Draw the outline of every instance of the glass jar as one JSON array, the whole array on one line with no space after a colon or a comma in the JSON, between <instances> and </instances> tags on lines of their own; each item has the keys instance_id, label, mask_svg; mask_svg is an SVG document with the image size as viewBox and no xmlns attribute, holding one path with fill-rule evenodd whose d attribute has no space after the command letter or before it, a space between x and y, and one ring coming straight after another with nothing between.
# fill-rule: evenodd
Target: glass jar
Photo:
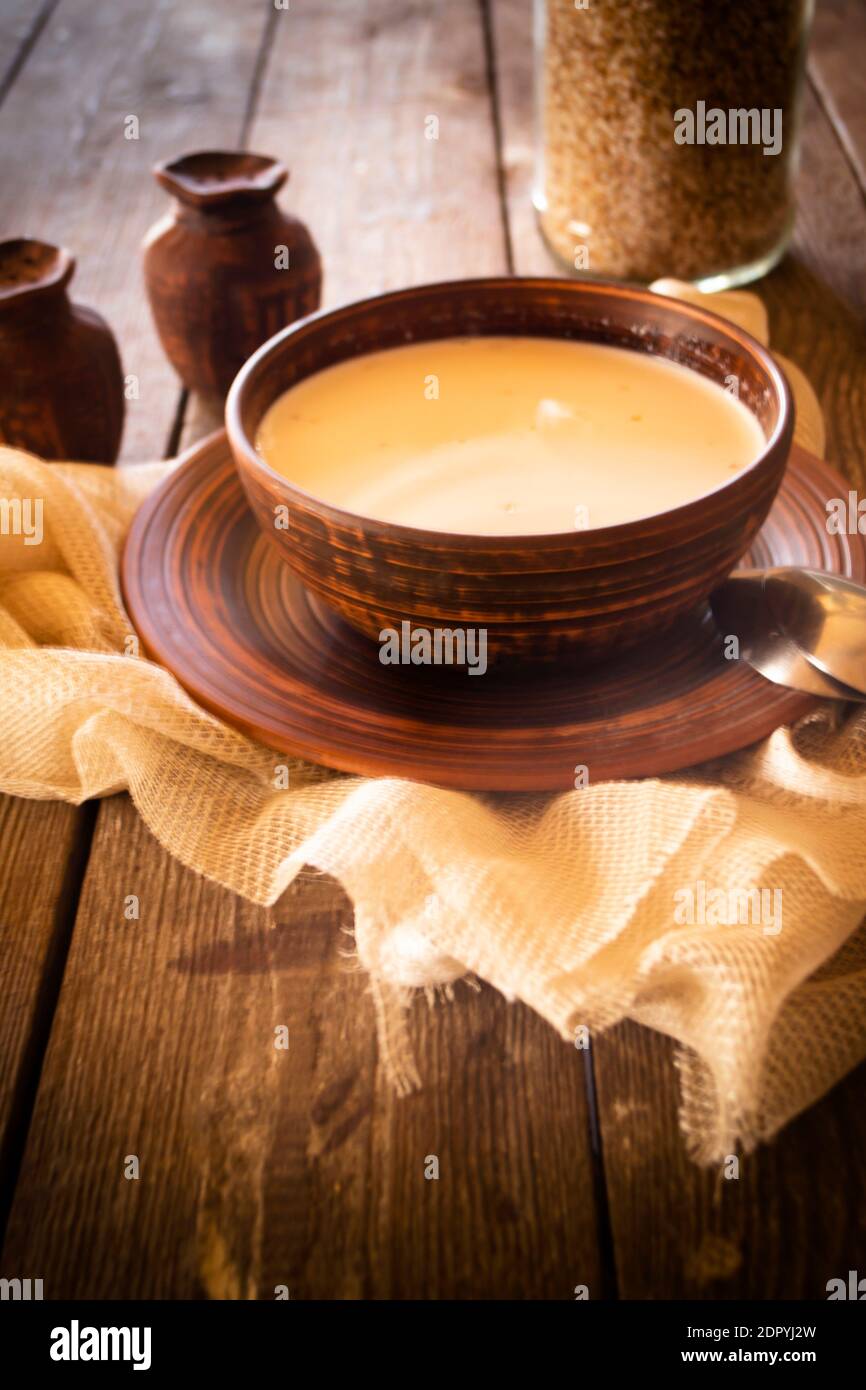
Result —
<instances>
[{"instance_id":1,"label":"glass jar","mask_svg":"<svg viewBox=\"0 0 866 1390\"><path fill-rule=\"evenodd\" d=\"M568 269L643 282L670 275L712 290L743 284L763 274L782 257L792 230L805 55L814 0L535 0L537 158L533 198L546 242Z\"/></svg>"}]
</instances>

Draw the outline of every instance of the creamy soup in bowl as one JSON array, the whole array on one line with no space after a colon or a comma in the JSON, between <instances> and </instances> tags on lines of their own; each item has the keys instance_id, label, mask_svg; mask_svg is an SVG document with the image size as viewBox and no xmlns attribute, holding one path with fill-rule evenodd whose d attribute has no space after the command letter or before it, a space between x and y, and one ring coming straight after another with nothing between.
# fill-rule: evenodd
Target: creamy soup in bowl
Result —
<instances>
[{"instance_id":1,"label":"creamy soup in bowl","mask_svg":"<svg viewBox=\"0 0 866 1390\"><path fill-rule=\"evenodd\" d=\"M731 392L686 367L663 358L596 343L542 338L477 336L425 342L357 356L306 378L282 394L265 413L255 440L260 456L286 479L328 503L379 521L447 532L495 536L558 532L618 525L681 506L719 487L758 458L766 443L759 421Z\"/></svg>"},{"instance_id":2,"label":"creamy soup in bowl","mask_svg":"<svg viewBox=\"0 0 866 1390\"><path fill-rule=\"evenodd\" d=\"M701 604L744 554L767 514L783 476L793 433L793 403L784 376L765 347L705 308L613 283L506 277L414 287L320 313L282 331L255 353L234 381L226 405L227 431L238 472L260 530L315 598L378 643L382 631L411 627L485 630L491 665L501 657L534 663L570 655L603 657L639 640L663 641L666 628Z\"/></svg>"}]
</instances>

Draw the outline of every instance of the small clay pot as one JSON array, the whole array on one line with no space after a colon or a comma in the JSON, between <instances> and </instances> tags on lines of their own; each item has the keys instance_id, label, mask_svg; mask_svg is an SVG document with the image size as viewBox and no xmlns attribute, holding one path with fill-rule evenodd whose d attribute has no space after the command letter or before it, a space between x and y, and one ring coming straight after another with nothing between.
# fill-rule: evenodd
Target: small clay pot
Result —
<instances>
[{"instance_id":1,"label":"small clay pot","mask_svg":"<svg viewBox=\"0 0 866 1390\"><path fill-rule=\"evenodd\" d=\"M244 152L196 152L154 167L155 178L177 201L172 211L151 228L144 241L144 273L149 300L163 348L184 384L193 391L224 396L237 372L250 355L275 332L316 309L321 299L321 262L306 226L279 208L274 196L288 178L288 169L276 159Z\"/></svg>"},{"instance_id":2,"label":"small clay pot","mask_svg":"<svg viewBox=\"0 0 866 1390\"><path fill-rule=\"evenodd\" d=\"M125 407L122 367L112 331L98 313L71 302L66 289L76 266L71 252L37 240L21 238L0 242L0 442L29 450L44 458L113 463L118 455Z\"/></svg>"}]
</instances>

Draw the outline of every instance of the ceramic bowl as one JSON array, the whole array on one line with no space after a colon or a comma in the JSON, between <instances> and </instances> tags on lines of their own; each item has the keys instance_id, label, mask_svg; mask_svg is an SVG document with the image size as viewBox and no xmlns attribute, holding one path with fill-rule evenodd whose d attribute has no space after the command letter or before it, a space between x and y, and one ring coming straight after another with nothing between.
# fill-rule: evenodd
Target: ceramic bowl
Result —
<instances>
[{"instance_id":1,"label":"ceramic bowl","mask_svg":"<svg viewBox=\"0 0 866 1390\"><path fill-rule=\"evenodd\" d=\"M767 350L746 332L701 307L622 284L512 277L451 282L405 289L313 315L277 333L248 360L233 383L225 406L228 438L245 492L261 529L308 588L370 638L407 620L414 628L486 628L489 659L547 660L567 655L599 657L646 637L656 638L682 614L700 604L734 568L767 515L783 476L793 435L794 407L784 375ZM563 533L487 536L435 532L358 516L315 497L272 469L255 450L255 438L264 413L282 392L310 374L357 355L413 342L465 335L522 335L590 341L663 356L724 386L736 381L740 400L758 417L766 445L755 462L712 491L684 505L620 525ZM288 507L289 528L275 527L275 516L285 517Z\"/></svg>"}]
</instances>

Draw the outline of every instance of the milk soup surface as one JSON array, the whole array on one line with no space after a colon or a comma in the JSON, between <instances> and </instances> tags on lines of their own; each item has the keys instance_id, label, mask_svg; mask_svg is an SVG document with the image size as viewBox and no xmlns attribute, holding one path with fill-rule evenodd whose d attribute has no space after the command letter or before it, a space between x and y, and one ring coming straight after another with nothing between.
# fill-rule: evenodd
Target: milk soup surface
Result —
<instances>
[{"instance_id":1,"label":"milk soup surface","mask_svg":"<svg viewBox=\"0 0 866 1390\"><path fill-rule=\"evenodd\" d=\"M262 457L279 473L314 497L361 516L437 531L490 535L540 534L621 524L683 505L717 488L756 460L766 445L759 421L735 396L694 371L656 356L593 343L546 338L489 336L422 342L356 357L308 377L284 392L265 413L255 442Z\"/></svg>"}]
</instances>

